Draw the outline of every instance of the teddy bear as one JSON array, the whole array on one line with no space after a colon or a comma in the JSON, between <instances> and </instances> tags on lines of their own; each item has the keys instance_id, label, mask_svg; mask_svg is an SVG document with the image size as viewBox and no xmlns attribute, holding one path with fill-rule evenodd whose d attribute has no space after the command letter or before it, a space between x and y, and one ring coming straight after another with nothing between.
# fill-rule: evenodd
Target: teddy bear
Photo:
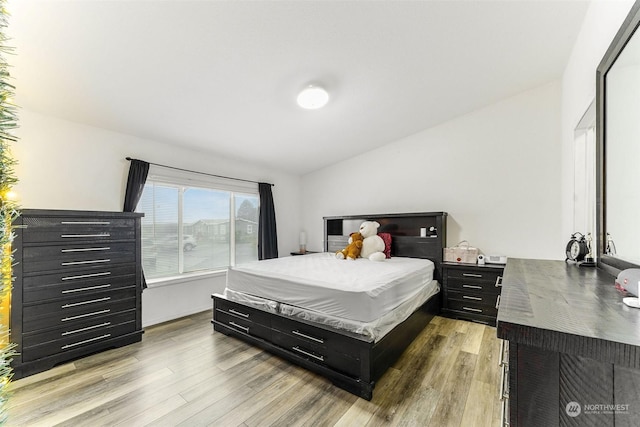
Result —
<instances>
[{"instance_id":1,"label":"teddy bear","mask_svg":"<svg viewBox=\"0 0 640 427\"><path fill-rule=\"evenodd\" d=\"M383 261L386 257L383 251L385 250L385 245L383 239L377 235L377 231L380 225L377 221L366 221L361 224L359 231L364 238L360 255L363 258L367 258L373 261Z\"/></svg>"},{"instance_id":2,"label":"teddy bear","mask_svg":"<svg viewBox=\"0 0 640 427\"><path fill-rule=\"evenodd\" d=\"M336 252L336 258L341 259L354 260L360 256L362 245L363 247L363 237L360 232L351 233L348 243L348 245L345 249Z\"/></svg>"}]
</instances>

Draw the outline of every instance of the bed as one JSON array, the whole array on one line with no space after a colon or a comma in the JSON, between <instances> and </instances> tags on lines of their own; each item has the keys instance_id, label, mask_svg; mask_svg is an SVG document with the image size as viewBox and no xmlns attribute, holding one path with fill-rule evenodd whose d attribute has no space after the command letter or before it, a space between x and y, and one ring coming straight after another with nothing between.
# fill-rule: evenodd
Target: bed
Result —
<instances>
[{"instance_id":1,"label":"bed","mask_svg":"<svg viewBox=\"0 0 640 427\"><path fill-rule=\"evenodd\" d=\"M446 240L446 212L324 217L324 252L255 262L231 268L227 274L227 287L224 294L213 294L213 329L257 346L328 378L337 386L368 400L372 398L376 382L435 315L439 313L441 305L440 292L442 253ZM363 259L353 261L337 260L332 254L346 245L349 233L357 230L363 220L375 220L381 224L379 232L391 235L390 258L378 263Z\"/></svg>"}]
</instances>

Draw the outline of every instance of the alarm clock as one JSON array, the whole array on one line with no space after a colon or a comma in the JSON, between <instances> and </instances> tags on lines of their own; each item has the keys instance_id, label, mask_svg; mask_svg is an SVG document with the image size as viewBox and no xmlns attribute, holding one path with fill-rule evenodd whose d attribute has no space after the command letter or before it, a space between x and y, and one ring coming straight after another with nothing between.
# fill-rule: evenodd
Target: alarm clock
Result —
<instances>
[{"instance_id":1,"label":"alarm clock","mask_svg":"<svg viewBox=\"0 0 640 427\"><path fill-rule=\"evenodd\" d=\"M589 248L585 236L581 233L577 232L572 234L571 238L566 246L566 257L565 261L570 261L578 262L583 261L585 257L589 252Z\"/></svg>"}]
</instances>

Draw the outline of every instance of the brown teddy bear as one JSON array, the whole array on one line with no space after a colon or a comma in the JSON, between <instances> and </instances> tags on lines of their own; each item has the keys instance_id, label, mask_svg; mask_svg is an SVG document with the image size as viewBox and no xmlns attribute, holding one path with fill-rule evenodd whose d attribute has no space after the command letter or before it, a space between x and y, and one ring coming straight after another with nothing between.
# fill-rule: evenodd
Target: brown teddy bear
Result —
<instances>
[{"instance_id":1,"label":"brown teddy bear","mask_svg":"<svg viewBox=\"0 0 640 427\"><path fill-rule=\"evenodd\" d=\"M343 259L354 260L360 256L361 250L363 246L363 241L364 239L360 232L354 232L356 233L351 233L348 246L344 249L336 252L336 258Z\"/></svg>"}]
</instances>

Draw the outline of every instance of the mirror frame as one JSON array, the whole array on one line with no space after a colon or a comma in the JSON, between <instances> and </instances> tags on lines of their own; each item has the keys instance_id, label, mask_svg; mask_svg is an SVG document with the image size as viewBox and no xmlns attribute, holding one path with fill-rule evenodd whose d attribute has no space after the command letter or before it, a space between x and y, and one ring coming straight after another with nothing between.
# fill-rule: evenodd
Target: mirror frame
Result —
<instances>
[{"instance_id":1,"label":"mirror frame","mask_svg":"<svg viewBox=\"0 0 640 427\"><path fill-rule=\"evenodd\" d=\"M605 255L606 241L606 123L607 112L606 107L606 78L607 74L637 29L640 23L640 0L636 0L597 68L596 77L596 199L596 212L597 218L596 222L597 246L597 266L616 276L622 270L628 268L639 268L640 266L616 257Z\"/></svg>"}]
</instances>

